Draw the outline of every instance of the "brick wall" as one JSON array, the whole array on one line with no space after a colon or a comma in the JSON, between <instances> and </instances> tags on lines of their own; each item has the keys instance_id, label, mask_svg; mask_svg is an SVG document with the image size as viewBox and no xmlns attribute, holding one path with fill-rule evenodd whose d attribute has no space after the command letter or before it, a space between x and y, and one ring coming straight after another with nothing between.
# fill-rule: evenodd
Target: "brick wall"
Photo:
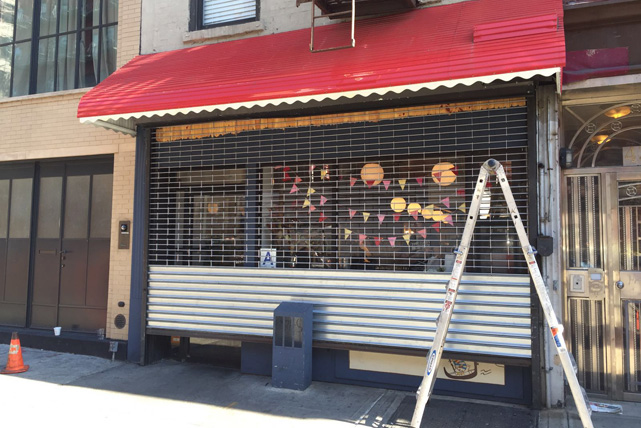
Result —
<instances>
[{"instance_id":1,"label":"brick wall","mask_svg":"<svg viewBox=\"0 0 641 428\"><path fill-rule=\"evenodd\" d=\"M15 161L89 156L111 154L114 159L114 173L109 291L106 334L109 338L126 340L128 327L117 329L113 321L116 314L124 314L128 319L131 260L131 250L117 250L118 220L133 220L133 189L135 142L134 138L88 124L82 125L76 117L78 102L88 89L69 91L4 99L0 99L0 163ZM139 53L140 40L140 20L141 0L120 0L119 7L118 50L118 66L122 65ZM125 308L117 307L120 301L125 302Z\"/></svg>"}]
</instances>

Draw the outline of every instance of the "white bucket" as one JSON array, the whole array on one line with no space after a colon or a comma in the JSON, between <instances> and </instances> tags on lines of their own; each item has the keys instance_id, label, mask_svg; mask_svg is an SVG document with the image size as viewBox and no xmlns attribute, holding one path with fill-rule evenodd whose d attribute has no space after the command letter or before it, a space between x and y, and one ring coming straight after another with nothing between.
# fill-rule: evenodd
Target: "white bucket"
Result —
<instances>
[{"instance_id":1,"label":"white bucket","mask_svg":"<svg viewBox=\"0 0 641 428\"><path fill-rule=\"evenodd\" d=\"M54 330L54 334L55 336L59 336L61 332L61 327L54 327L53 330Z\"/></svg>"}]
</instances>

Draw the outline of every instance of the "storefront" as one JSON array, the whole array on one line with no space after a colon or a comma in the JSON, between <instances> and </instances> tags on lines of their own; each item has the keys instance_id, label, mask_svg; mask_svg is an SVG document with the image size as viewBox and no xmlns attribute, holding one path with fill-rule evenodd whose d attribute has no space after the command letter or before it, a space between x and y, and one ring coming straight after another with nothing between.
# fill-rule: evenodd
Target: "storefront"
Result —
<instances>
[{"instance_id":1,"label":"storefront","mask_svg":"<svg viewBox=\"0 0 641 428\"><path fill-rule=\"evenodd\" d=\"M138 125L136 192L136 214L133 227L134 259L129 349L133 359L156 352L166 336L212 337L236 340L241 346L244 371L269 374L273 311L283 301L302 301L314 304L314 379L414 389L433 335L453 259L452 251L459 242L479 167L491 156L503 163L532 240L538 236L538 198L546 197L538 187L540 157L552 150L539 105L555 102L555 77L563 63L563 33L549 16L535 16L536 37L493 34L496 22L484 22L469 5L458 10L471 14L460 38L452 34L452 45L440 47L456 57L427 53L437 34L430 33L403 44L434 19L428 9L361 22L360 44L352 49L311 55L305 43L307 32L297 31L137 58L84 98L78 110L81 120L112 126ZM442 380L436 389L467 396L481 396L528 404L540 393L541 321L531 296L530 280L500 189L492 185L486 193L447 343ZM317 30L319 43L341 28L341 24ZM463 54L458 43L469 36L474 29L473 48ZM481 77L468 71L483 64L488 68Z\"/></svg>"}]
</instances>

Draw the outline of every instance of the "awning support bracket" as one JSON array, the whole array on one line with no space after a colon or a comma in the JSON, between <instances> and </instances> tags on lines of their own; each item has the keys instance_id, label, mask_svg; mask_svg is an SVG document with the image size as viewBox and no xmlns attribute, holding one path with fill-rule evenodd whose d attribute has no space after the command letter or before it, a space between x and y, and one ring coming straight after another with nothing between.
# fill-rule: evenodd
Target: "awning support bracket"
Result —
<instances>
[{"instance_id":1,"label":"awning support bracket","mask_svg":"<svg viewBox=\"0 0 641 428\"><path fill-rule=\"evenodd\" d=\"M313 53L324 52L355 47L355 6L356 0L351 0L351 44L347 45L321 49L314 49L314 41L315 21L318 19L330 17L334 17L348 14L348 11L322 14L317 16L315 13L316 6L316 0L312 0L311 11L311 32L310 51Z\"/></svg>"}]
</instances>

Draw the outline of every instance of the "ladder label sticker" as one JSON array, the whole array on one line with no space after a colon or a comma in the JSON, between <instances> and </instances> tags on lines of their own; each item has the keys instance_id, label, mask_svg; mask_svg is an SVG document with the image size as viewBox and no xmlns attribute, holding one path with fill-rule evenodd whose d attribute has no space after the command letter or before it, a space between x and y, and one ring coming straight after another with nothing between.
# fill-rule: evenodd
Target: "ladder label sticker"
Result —
<instances>
[{"instance_id":1,"label":"ladder label sticker","mask_svg":"<svg viewBox=\"0 0 641 428\"><path fill-rule=\"evenodd\" d=\"M426 371L428 376L431 374L434 369L434 368L436 361L436 350L433 350L432 353L431 353L427 363L427 371Z\"/></svg>"}]
</instances>

